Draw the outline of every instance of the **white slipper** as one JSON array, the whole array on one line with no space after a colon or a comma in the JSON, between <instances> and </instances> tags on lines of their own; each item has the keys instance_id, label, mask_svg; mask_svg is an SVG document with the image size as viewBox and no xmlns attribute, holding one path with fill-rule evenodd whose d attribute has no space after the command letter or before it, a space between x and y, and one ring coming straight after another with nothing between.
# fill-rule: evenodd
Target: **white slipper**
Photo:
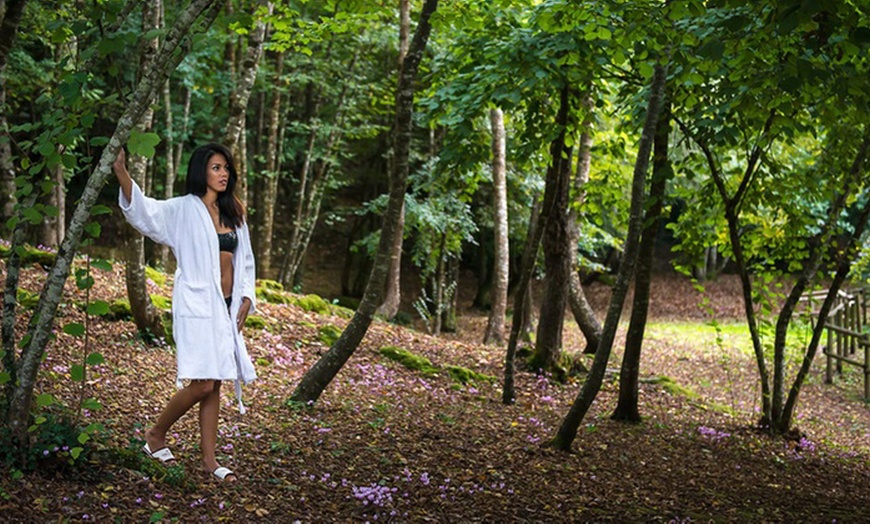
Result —
<instances>
[{"instance_id":1,"label":"white slipper","mask_svg":"<svg viewBox=\"0 0 870 524\"><path fill-rule=\"evenodd\" d=\"M227 476L236 476L230 469L226 467L220 466L213 471L212 474L219 479L223 481L225 480Z\"/></svg>"},{"instance_id":2,"label":"white slipper","mask_svg":"<svg viewBox=\"0 0 870 524\"><path fill-rule=\"evenodd\" d=\"M143 447L144 452L150 457L158 460L165 465L169 462L175 461L175 458L172 453L167 447L163 447L155 451L151 451L151 450L147 442L146 442Z\"/></svg>"}]
</instances>

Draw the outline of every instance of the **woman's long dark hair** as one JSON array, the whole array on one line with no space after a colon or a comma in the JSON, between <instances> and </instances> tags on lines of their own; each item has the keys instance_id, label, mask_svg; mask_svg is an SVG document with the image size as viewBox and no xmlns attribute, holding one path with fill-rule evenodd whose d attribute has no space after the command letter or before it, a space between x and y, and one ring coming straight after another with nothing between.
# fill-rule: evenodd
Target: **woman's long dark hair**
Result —
<instances>
[{"instance_id":1,"label":"woman's long dark hair","mask_svg":"<svg viewBox=\"0 0 870 524\"><path fill-rule=\"evenodd\" d=\"M209 143L195 149L189 161L186 183L186 193L201 197L207 193L207 166L210 158L217 153L224 156L228 165L229 177L226 189L218 195L217 200L220 217L220 223L225 226L234 228L239 227L244 223L245 215L244 207L237 197L233 193L238 177L232 154L225 146L215 143Z\"/></svg>"}]
</instances>

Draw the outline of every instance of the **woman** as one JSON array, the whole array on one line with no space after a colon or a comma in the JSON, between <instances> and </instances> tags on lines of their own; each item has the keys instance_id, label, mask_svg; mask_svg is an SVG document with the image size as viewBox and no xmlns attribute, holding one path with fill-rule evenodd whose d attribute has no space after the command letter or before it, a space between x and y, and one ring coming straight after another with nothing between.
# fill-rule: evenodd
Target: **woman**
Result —
<instances>
[{"instance_id":1,"label":"woman","mask_svg":"<svg viewBox=\"0 0 870 524\"><path fill-rule=\"evenodd\" d=\"M241 384L255 380L256 374L241 334L247 315L254 310L255 280L254 260L243 206L233 193L237 176L230 151L218 144L207 144L196 149L190 159L186 183L186 195L161 201L146 197L128 173L123 148L112 168L120 184L119 204L128 222L136 229L156 242L167 245L173 250L177 261L172 302L173 329L177 358L177 383L180 390L173 395L153 426L146 431L144 450L149 456L171 466L175 459L166 445L166 435L171 425L198 403L203 468L222 481L236 481L236 474L216 462L216 446L221 384L225 379L234 381L236 394L242 414Z\"/></svg>"}]
</instances>

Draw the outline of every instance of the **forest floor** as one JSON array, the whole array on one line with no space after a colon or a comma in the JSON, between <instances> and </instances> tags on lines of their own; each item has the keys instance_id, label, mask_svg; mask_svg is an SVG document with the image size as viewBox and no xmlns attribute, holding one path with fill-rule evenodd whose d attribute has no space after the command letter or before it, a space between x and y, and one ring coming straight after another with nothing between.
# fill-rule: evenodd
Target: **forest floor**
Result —
<instances>
[{"instance_id":1,"label":"forest floor","mask_svg":"<svg viewBox=\"0 0 870 524\"><path fill-rule=\"evenodd\" d=\"M155 522L162 521L293 522L868 522L870 513L870 414L860 399L861 373L849 370L832 385L823 384L824 359L818 358L802 393L795 422L801 437L791 440L769 437L755 427L759 398L757 373L741 318L738 282L728 276L708 285L703 296L681 277L657 277L643 355L640 392L642 424L629 425L609 420L616 403L622 337L618 338L605 384L580 429L571 454L546 448L582 384L582 373L564 385L527 370L518 371L516 404L501 404L502 348L477 344L486 321L483 311L463 311L458 333L436 337L392 324L375 321L359 349L313 408L286 403L301 376L327 348L318 334L325 325L344 327L346 318L309 312L296 306L260 303L258 313L266 319L269 329L247 330L248 347L257 365L259 379L243 389L247 415L237 411L229 383L224 388L218 458L239 475L238 483L220 483L202 471L199 461L197 417L191 412L175 426L168 443L181 465L166 473L141 455L142 434L174 391L175 356L168 348L148 347L134 336L133 323L90 318L89 347L59 330L45 358L37 389L75 406L83 383L70 381L68 370L88 352L99 351L106 361L88 370L85 395L99 399L103 409L84 413L85 420L106 426L97 439L103 449L81 467L50 467L49 456L40 471L21 474L7 468L0 477L0 518L7 522ZM427 357L435 366L460 365L500 379L462 386L442 372L424 376L384 357L378 349L391 344ZM91 299L124 297L123 268L117 263L112 272L96 270ZM566 318L565 350L578 351L585 345L572 319ZM46 273L35 266L24 271L22 286L36 292ZM608 289L595 283L587 292L599 312L606 307ZM84 320L80 308L61 307L58 324ZM69 281L66 303L85 298ZM169 296L169 288L149 284L154 292ZM124 466L107 457L128 456ZM718 331L707 323L714 317L720 326Z\"/></svg>"}]
</instances>

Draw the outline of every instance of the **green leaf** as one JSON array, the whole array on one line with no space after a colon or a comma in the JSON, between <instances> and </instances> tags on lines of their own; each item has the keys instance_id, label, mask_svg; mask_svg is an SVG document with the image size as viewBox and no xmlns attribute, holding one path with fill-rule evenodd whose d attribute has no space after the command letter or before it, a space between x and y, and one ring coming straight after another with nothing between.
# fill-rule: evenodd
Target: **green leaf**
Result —
<instances>
[{"instance_id":1,"label":"green leaf","mask_svg":"<svg viewBox=\"0 0 870 524\"><path fill-rule=\"evenodd\" d=\"M84 366L77 364L70 366L70 376L72 380L76 382L80 382L84 380Z\"/></svg>"},{"instance_id":2,"label":"green leaf","mask_svg":"<svg viewBox=\"0 0 870 524\"><path fill-rule=\"evenodd\" d=\"M37 396L36 401L38 408L43 408L50 405L54 404L56 401L52 394L44 393Z\"/></svg>"},{"instance_id":3,"label":"green leaf","mask_svg":"<svg viewBox=\"0 0 870 524\"><path fill-rule=\"evenodd\" d=\"M106 214L112 214L112 209L107 206L100 204L96 204L91 210L91 215L96 216Z\"/></svg>"},{"instance_id":4,"label":"green leaf","mask_svg":"<svg viewBox=\"0 0 870 524\"><path fill-rule=\"evenodd\" d=\"M4 385L8 383L11 379L10 373L6 372L0 372L0 385Z\"/></svg>"},{"instance_id":5,"label":"green leaf","mask_svg":"<svg viewBox=\"0 0 870 524\"><path fill-rule=\"evenodd\" d=\"M98 269L105 271L112 271L113 267L110 261L102 259L91 260L91 266Z\"/></svg>"},{"instance_id":6,"label":"green leaf","mask_svg":"<svg viewBox=\"0 0 870 524\"><path fill-rule=\"evenodd\" d=\"M96 411L102 409L102 404L94 398L88 398L83 401L82 407L90 411Z\"/></svg>"},{"instance_id":7,"label":"green leaf","mask_svg":"<svg viewBox=\"0 0 870 524\"><path fill-rule=\"evenodd\" d=\"M22 210L22 214L30 223L34 225L38 225L42 223L43 219L43 215L39 211L32 207L30 208L26 208Z\"/></svg>"},{"instance_id":8,"label":"green leaf","mask_svg":"<svg viewBox=\"0 0 870 524\"><path fill-rule=\"evenodd\" d=\"M72 336L80 336L84 334L85 330L84 325L80 323L69 323L64 325L62 329L64 333L68 334Z\"/></svg>"},{"instance_id":9,"label":"green leaf","mask_svg":"<svg viewBox=\"0 0 870 524\"><path fill-rule=\"evenodd\" d=\"M698 52L701 56L714 61L720 60L724 54L725 49L724 44L721 40L714 38L704 43L698 50Z\"/></svg>"},{"instance_id":10,"label":"green leaf","mask_svg":"<svg viewBox=\"0 0 870 524\"><path fill-rule=\"evenodd\" d=\"M77 439L80 444L85 444L89 439L90 441L90 437L91 436L86 433L80 433Z\"/></svg>"},{"instance_id":11,"label":"green leaf","mask_svg":"<svg viewBox=\"0 0 870 524\"><path fill-rule=\"evenodd\" d=\"M94 352L89 355L86 360L86 364L93 366L102 364L106 361L101 353Z\"/></svg>"},{"instance_id":12,"label":"green leaf","mask_svg":"<svg viewBox=\"0 0 870 524\"><path fill-rule=\"evenodd\" d=\"M93 277L87 276L88 277L76 278L76 285L78 289L82 290L91 288L94 284L94 280Z\"/></svg>"},{"instance_id":13,"label":"green leaf","mask_svg":"<svg viewBox=\"0 0 870 524\"><path fill-rule=\"evenodd\" d=\"M155 152L155 147L160 141L159 135L155 133L141 133L134 131L131 134L127 144L128 149L131 154L143 156L149 158L154 156Z\"/></svg>"},{"instance_id":14,"label":"green leaf","mask_svg":"<svg viewBox=\"0 0 870 524\"><path fill-rule=\"evenodd\" d=\"M109 305L107 302L100 300L96 300L88 305L87 309L87 313L91 315L100 316L107 314L109 311Z\"/></svg>"},{"instance_id":15,"label":"green leaf","mask_svg":"<svg viewBox=\"0 0 870 524\"><path fill-rule=\"evenodd\" d=\"M92 237L97 239L100 235L101 231L101 227L99 223L91 222L85 225L85 231Z\"/></svg>"},{"instance_id":16,"label":"green leaf","mask_svg":"<svg viewBox=\"0 0 870 524\"><path fill-rule=\"evenodd\" d=\"M70 454L73 459L78 459L81 454L84 450L83 448L79 447L75 447L70 450Z\"/></svg>"}]
</instances>

